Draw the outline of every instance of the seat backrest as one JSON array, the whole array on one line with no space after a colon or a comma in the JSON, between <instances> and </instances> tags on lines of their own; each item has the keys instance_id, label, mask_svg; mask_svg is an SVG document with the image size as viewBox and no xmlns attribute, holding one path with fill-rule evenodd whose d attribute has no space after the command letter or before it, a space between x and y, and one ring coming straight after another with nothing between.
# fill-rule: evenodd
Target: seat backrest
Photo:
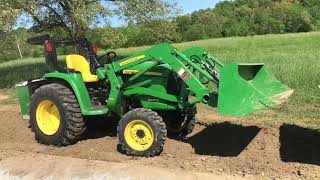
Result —
<instances>
[{"instance_id":1,"label":"seat backrest","mask_svg":"<svg viewBox=\"0 0 320 180\"><path fill-rule=\"evenodd\" d=\"M79 71L82 75L83 81L86 82L96 82L98 81L98 77L90 72L90 66L88 62L84 57L80 55L72 54L73 55L68 55L66 58L66 62L68 69L75 70L75 71Z\"/></svg>"}]
</instances>

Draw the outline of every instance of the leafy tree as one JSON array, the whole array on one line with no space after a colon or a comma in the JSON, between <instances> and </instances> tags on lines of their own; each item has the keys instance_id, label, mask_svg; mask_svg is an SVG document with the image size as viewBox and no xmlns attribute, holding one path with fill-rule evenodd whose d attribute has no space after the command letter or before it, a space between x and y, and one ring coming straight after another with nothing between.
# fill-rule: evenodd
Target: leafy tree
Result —
<instances>
[{"instance_id":1,"label":"leafy tree","mask_svg":"<svg viewBox=\"0 0 320 180\"><path fill-rule=\"evenodd\" d=\"M309 13L305 10L303 8L300 4L295 3L291 3L291 1L283 1L275 3L275 5L273 11L275 13L274 15L276 19L279 19L284 23L285 27L285 32L305 32L310 31L315 27L312 23L311 17Z\"/></svg>"},{"instance_id":2,"label":"leafy tree","mask_svg":"<svg viewBox=\"0 0 320 180\"><path fill-rule=\"evenodd\" d=\"M265 9L261 8L260 11L257 11L254 16L254 27L253 27L256 34L260 35L264 34L273 33L273 34L284 33L285 31L285 24L280 20L270 16L269 11L268 13Z\"/></svg>"},{"instance_id":3,"label":"leafy tree","mask_svg":"<svg viewBox=\"0 0 320 180\"><path fill-rule=\"evenodd\" d=\"M177 31L180 32L187 31L193 23L190 15L186 15L182 16L178 16L175 20L175 21L177 25Z\"/></svg>"},{"instance_id":4,"label":"leafy tree","mask_svg":"<svg viewBox=\"0 0 320 180\"><path fill-rule=\"evenodd\" d=\"M187 31L183 33L183 38L188 41L192 41L195 40L203 39L207 38L207 35L205 31L205 26L201 24L195 24L191 26Z\"/></svg>"},{"instance_id":5,"label":"leafy tree","mask_svg":"<svg viewBox=\"0 0 320 180\"><path fill-rule=\"evenodd\" d=\"M300 3L304 8L311 16L311 19L313 23L318 30L320 30L320 1L318 0L299 0Z\"/></svg>"},{"instance_id":6,"label":"leafy tree","mask_svg":"<svg viewBox=\"0 0 320 180\"><path fill-rule=\"evenodd\" d=\"M125 35L122 33L120 29L113 28L109 26L106 26L102 28L96 28L88 34L88 37L94 44L95 45L102 48L118 48L124 46L127 40Z\"/></svg>"},{"instance_id":7,"label":"leafy tree","mask_svg":"<svg viewBox=\"0 0 320 180\"><path fill-rule=\"evenodd\" d=\"M196 11L190 14L180 15L180 11L176 4L177 0L167 1L169 0L2 0L0 3L0 61L17 58L19 57L19 53L16 42L19 42L22 55L35 57L43 54L42 49L36 46L31 46L25 43L26 38L33 35L37 32L49 33L56 39L76 39L86 36L91 40L99 47L104 48L112 48L149 45L164 42L175 42L188 41L209 38L236 36L245 36L258 34L304 32L316 30L320 30L320 0L231 0L219 1L213 9L207 9ZM30 30L24 29L13 29L15 21L20 14L26 14L33 18L33 26ZM99 21L104 21L107 17L118 15L128 22L126 26L113 28L107 22L103 28L99 26ZM58 49L58 54L65 54L75 49L64 49Z\"/></svg>"},{"instance_id":8,"label":"leafy tree","mask_svg":"<svg viewBox=\"0 0 320 180\"><path fill-rule=\"evenodd\" d=\"M128 19L132 19L138 22L146 23L154 19L164 18L170 14L174 5L165 1L159 0L146 0L142 1L132 0L121 1L109 0L101 1L103 0L12 0L9 1L12 8L18 9L30 15L35 23L33 29L38 32L47 31L54 31L58 28L62 28L68 35L72 39L76 39L84 37L87 31L99 23L99 20L105 20L105 18L113 13L121 14ZM117 8L115 9L104 6L102 2L104 2L108 5L110 5L108 1L113 1Z\"/></svg>"},{"instance_id":9,"label":"leafy tree","mask_svg":"<svg viewBox=\"0 0 320 180\"><path fill-rule=\"evenodd\" d=\"M175 0L170 2L165 0L129 0L125 1L115 1L118 9L114 12L125 20L135 23L139 25L139 27L143 27L142 31L146 34L151 35L145 41L147 45L150 42L161 42L165 41L169 42L173 42L177 39L176 32L176 26L173 22L173 20L180 11ZM151 39L156 39L155 41Z\"/></svg>"},{"instance_id":10,"label":"leafy tree","mask_svg":"<svg viewBox=\"0 0 320 180\"><path fill-rule=\"evenodd\" d=\"M114 2L118 8L115 11L117 15L128 21L132 21L136 23L143 24L147 24L156 20L164 20L173 19L180 11L178 7L177 9L177 2L174 0L170 1L162 0L119 0Z\"/></svg>"},{"instance_id":11,"label":"leafy tree","mask_svg":"<svg viewBox=\"0 0 320 180\"><path fill-rule=\"evenodd\" d=\"M127 39L126 44L125 42L124 47L128 47L137 46L137 42L139 42L139 36L141 32L141 28L137 25L132 22L129 22L127 26L123 28L122 27L122 32L125 36Z\"/></svg>"},{"instance_id":12,"label":"leafy tree","mask_svg":"<svg viewBox=\"0 0 320 180\"><path fill-rule=\"evenodd\" d=\"M68 35L72 39L83 37L85 33L91 25L98 23L99 18L109 13L107 9L103 7L100 1L90 0L11 0L10 3L11 7L20 10L25 13L30 15L33 19L34 23L33 29L38 32L47 31L52 31L57 30L57 28L63 29Z\"/></svg>"},{"instance_id":13,"label":"leafy tree","mask_svg":"<svg viewBox=\"0 0 320 180\"><path fill-rule=\"evenodd\" d=\"M7 31L11 29L13 24L14 24L16 19L19 12L20 11L15 9L11 7L10 8L8 1L4 0L3 0L1 1L0 2L0 32Z\"/></svg>"}]
</instances>

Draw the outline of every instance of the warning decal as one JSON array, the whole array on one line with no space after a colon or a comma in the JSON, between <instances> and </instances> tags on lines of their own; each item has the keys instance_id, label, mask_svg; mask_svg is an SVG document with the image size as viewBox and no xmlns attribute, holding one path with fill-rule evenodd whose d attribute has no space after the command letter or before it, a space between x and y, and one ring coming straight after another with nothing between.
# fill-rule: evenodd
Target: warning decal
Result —
<instances>
[{"instance_id":1,"label":"warning decal","mask_svg":"<svg viewBox=\"0 0 320 180\"><path fill-rule=\"evenodd\" d=\"M189 80L190 79L190 75L184 70L186 69L180 68L177 73L178 73L179 76L185 81Z\"/></svg>"}]
</instances>

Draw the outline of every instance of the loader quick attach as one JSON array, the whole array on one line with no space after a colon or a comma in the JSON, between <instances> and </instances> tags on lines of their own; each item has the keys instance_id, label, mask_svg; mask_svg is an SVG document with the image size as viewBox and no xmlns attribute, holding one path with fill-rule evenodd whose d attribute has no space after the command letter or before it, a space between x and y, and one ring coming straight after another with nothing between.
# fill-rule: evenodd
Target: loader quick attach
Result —
<instances>
[{"instance_id":1,"label":"loader quick attach","mask_svg":"<svg viewBox=\"0 0 320 180\"><path fill-rule=\"evenodd\" d=\"M64 146L74 143L81 139L82 135L86 128L86 123L85 119L89 116L97 116L103 118L107 121L113 118L120 120L117 128L120 148L126 155L148 157L158 155L162 152L163 146L167 135L183 137L191 133L195 124L196 104L203 103L213 107L217 107L219 113L225 115L245 115L269 108L278 106L286 101L293 91L270 75L263 64L224 64L217 60L205 50L201 48L192 48L182 52L168 44L159 44L147 50L123 59L116 59L116 52L109 52L100 58L96 55L90 42L85 39L73 41L56 42L47 35L27 39L29 43L37 45L45 45L46 62L52 66L52 71L38 79L20 83L17 87L23 118L29 118L30 124L37 140L42 144ZM59 67L55 50L57 45L77 45L83 55L75 54L66 56L66 67ZM213 84L217 88L207 88ZM50 42L50 51L47 49Z\"/></svg>"}]
</instances>

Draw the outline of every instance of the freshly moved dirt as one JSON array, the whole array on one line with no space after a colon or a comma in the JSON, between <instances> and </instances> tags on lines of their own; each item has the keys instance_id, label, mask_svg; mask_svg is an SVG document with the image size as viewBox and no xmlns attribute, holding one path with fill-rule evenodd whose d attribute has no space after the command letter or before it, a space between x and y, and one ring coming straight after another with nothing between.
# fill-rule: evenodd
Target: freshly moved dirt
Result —
<instances>
[{"instance_id":1,"label":"freshly moved dirt","mask_svg":"<svg viewBox=\"0 0 320 180\"><path fill-rule=\"evenodd\" d=\"M250 178L239 176L233 176L225 174L217 175L210 173L203 173L174 169L161 168L152 166L138 165L133 166L129 163L121 163L74 158L39 154L25 153L18 156L8 158L0 162L0 180L22 179L26 180L45 179L90 179L98 179L117 180L121 179L132 180L140 180L144 179L151 180L159 180L164 179L175 180L179 179L184 180L229 180L254 180L254 177Z\"/></svg>"},{"instance_id":2,"label":"freshly moved dirt","mask_svg":"<svg viewBox=\"0 0 320 180\"><path fill-rule=\"evenodd\" d=\"M10 97L5 95L0 95L0 101L3 100L8 99Z\"/></svg>"},{"instance_id":3,"label":"freshly moved dirt","mask_svg":"<svg viewBox=\"0 0 320 180\"><path fill-rule=\"evenodd\" d=\"M29 130L27 121L22 119L17 107L13 106L12 107L0 108L0 161L23 154L32 153L89 159L124 163L128 163L133 165L153 166L162 168L177 169L191 171L211 173L218 175L221 174L227 174L233 176L238 176L249 177L257 179L320 179L320 132L291 125L283 125L277 129L260 127L253 125L242 126L229 123L227 118L222 121L215 122L216 117L209 121L204 122L199 118L200 123L196 126L194 133L187 138L182 140L167 139L163 152L160 156L152 158L138 158L128 157L117 152L117 140L115 132L116 123L110 120L106 120L90 119L90 123L85 139L74 145L60 148L42 145L38 144L34 139L33 133ZM205 117L201 113L199 117Z\"/></svg>"}]
</instances>

